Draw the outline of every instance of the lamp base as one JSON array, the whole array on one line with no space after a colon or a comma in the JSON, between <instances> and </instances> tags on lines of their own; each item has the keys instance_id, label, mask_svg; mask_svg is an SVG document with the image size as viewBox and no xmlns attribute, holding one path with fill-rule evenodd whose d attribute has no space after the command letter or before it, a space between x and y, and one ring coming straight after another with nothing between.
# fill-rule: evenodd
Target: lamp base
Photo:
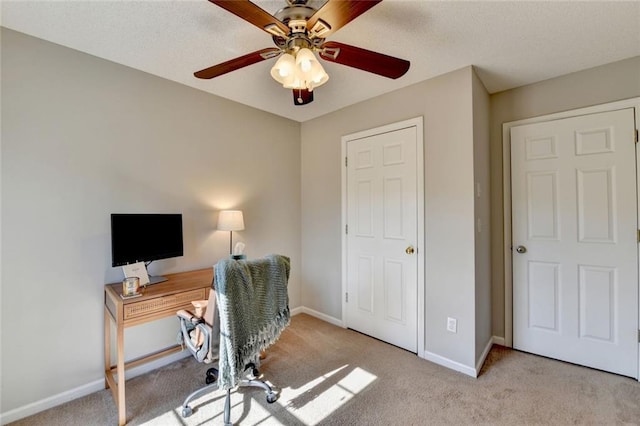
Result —
<instances>
[{"instance_id":1,"label":"lamp base","mask_svg":"<svg viewBox=\"0 0 640 426\"><path fill-rule=\"evenodd\" d=\"M242 254L240 255L231 255L230 258L234 260L237 260L246 259L246 255Z\"/></svg>"}]
</instances>

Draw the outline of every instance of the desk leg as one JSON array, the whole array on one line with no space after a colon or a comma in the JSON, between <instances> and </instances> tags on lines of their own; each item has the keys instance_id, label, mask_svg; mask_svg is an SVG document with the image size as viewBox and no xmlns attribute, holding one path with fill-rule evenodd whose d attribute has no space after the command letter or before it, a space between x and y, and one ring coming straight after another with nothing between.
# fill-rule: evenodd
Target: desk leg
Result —
<instances>
[{"instance_id":1,"label":"desk leg","mask_svg":"<svg viewBox=\"0 0 640 426\"><path fill-rule=\"evenodd\" d=\"M117 354L117 360L115 372L117 376L117 383L114 377L111 361L111 322L113 319L105 306L105 323L104 327L105 345L105 388L110 387L118 413L118 425L122 426L126 424L125 387L125 373L124 350L124 327L114 320L117 332L116 338Z\"/></svg>"},{"instance_id":2,"label":"desk leg","mask_svg":"<svg viewBox=\"0 0 640 426\"><path fill-rule=\"evenodd\" d=\"M105 385L105 389L109 388L109 383L107 377L108 372L110 372L111 362L111 335L110 331L111 325L111 317L108 310L105 305L104 312L104 351Z\"/></svg>"},{"instance_id":3,"label":"desk leg","mask_svg":"<svg viewBox=\"0 0 640 426\"><path fill-rule=\"evenodd\" d=\"M119 425L121 426L126 424L125 386L125 371L124 348L124 327L120 322L117 326L116 346L117 344L117 363L118 397L118 415Z\"/></svg>"}]
</instances>

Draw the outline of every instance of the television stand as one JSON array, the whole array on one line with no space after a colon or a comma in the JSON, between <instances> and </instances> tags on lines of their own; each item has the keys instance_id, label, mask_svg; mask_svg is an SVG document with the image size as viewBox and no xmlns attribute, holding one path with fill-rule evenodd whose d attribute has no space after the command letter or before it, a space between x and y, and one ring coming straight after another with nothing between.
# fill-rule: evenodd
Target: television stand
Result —
<instances>
[{"instance_id":1,"label":"television stand","mask_svg":"<svg viewBox=\"0 0 640 426\"><path fill-rule=\"evenodd\" d=\"M161 276L150 276L149 274L148 279L149 277L149 281L148 285L150 285L163 282L168 280L168 278Z\"/></svg>"}]
</instances>

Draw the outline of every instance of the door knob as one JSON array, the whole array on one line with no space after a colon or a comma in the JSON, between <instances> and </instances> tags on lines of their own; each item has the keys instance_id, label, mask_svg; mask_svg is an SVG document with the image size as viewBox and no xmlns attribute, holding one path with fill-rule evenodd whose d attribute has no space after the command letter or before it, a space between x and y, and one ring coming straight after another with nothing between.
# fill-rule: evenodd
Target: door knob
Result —
<instances>
[{"instance_id":1,"label":"door knob","mask_svg":"<svg viewBox=\"0 0 640 426\"><path fill-rule=\"evenodd\" d=\"M521 245L516 248L517 253L518 253L522 254L527 252L527 250L525 246L524 246Z\"/></svg>"},{"instance_id":2,"label":"door knob","mask_svg":"<svg viewBox=\"0 0 640 426\"><path fill-rule=\"evenodd\" d=\"M406 248L405 252L410 255L414 253L415 250L414 249L412 246L410 246Z\"/></svg>"}]
</instances>

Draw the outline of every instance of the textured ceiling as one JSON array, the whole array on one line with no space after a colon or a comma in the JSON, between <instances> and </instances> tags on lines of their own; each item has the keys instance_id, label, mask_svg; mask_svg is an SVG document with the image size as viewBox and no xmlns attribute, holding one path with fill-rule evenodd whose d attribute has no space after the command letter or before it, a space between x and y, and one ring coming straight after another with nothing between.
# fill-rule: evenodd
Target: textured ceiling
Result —
<instances>
[{"instance_id":1,"label":"textured ceiling","mask_svg":"<svg viewBox=\"0 0 640 426\"><path fill-rule=\"evenodd\" d=\"M397 80L391 80L359 70L323 61L323 65L330 76L329 82L315 91L315 102L305 106L293 106L291 90L284 89L271 79L268 71L276 59L265 61L211 80L200 80L193 77L193 72L262 48L273 46L270 35L205 0L173 1L158 0L136 1L12 1L2 0L2 26L106 59L285 117L302 122L353 104L468 65L475 65L488 91L493 93L618 60L640 55L640 2L597 1L583 2L536 1L532 2L510 1L484 2L385 0L332 35L329 39L409 60L412 66L406 75ZM285 5L285 1L255 0L256 4L272 14ZM319 7L325 2L311 0L310 5Z\"/></svg>"}]
</instances>

